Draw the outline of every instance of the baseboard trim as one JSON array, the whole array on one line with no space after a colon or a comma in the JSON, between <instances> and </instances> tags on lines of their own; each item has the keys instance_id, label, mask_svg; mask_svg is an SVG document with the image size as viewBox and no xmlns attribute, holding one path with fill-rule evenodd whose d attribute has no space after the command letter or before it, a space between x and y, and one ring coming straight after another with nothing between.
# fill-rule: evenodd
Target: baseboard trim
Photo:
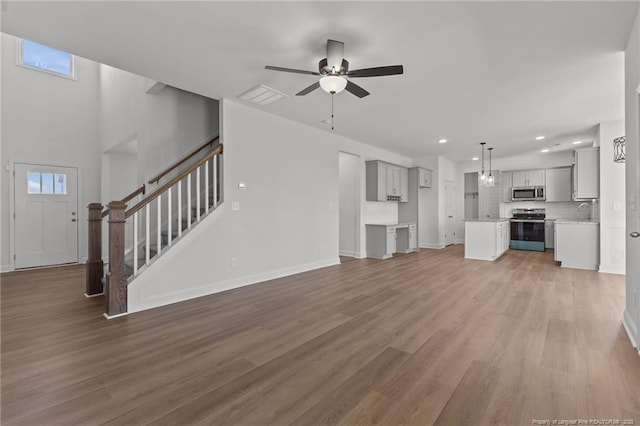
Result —
<instances>
[{"instance_id":1,"label":"baseboard trim","mask_svg":"<svg viewBox=\"0 0 640 426\"><path fill-rule=\"evenodd\" d=\"M636 350L640 351L640 342L638 342L637 333L637 328L626 308L623 315L622 323L625 330L629 338L632 345Z\"/></svg>"},{"instance_id":2,"label":"baseboard trim","mask_svg":"<svg viewBox=\"0 0 640 426\"><path fill-rule=\"evenodd\" d=\"M104 292L103 292L101 293L100 293L89 295L85 293L84 294L85 297L88 298L92 298L102 296L104 295Z\"/></svg>"},{"instance_id":3,"label":"baseboard trim","mask_svg":"<svg viewBox=\"0 0 640 426\"><path fill-rule=\"evenodd\" d=\"M447 246L444 245L428 244L421 243L419 246L421 247L419 248L432 249L443 249Z\"/></svg>"},{"instance_id":4,"label":"baseboard trim","mask_svg":"<svg viewBox=\"0 0 640 426\"><path fill-rule=\"evenodd\" d=\"M12 272L13 270L12 266L10 265L0 265L0 273Z\"/></svg>"},{"instance_id":5,"label":"baseboard trim","mask_svg":"<svg viewBox=\"0 0 640 426\"><path fill-rule=\"evenodd\" d=\"M339 250L339 256L351 257L356 258L358 257L358 254L356 252L350 251L345 251L341 250L340 252Z\"/></svg>"},{"instance_id":6,"label":"baseboard trim","mask_svg":"<svg viewBox=\"0 0 640 426\"><path fill-rule=\"evenodd\" d=\"M291 267L280 269L258 274L208 284L182 291L171 292L156 296L146 297L143 293L144 288L138 288L138 300L132 300L131 297L134 296L134 289L130 287L135 285L136 280L130 285L128 309L130 313L138 312L179 302L230 290L237 288L261 283L267 281L313 270L340 264L340 259L337 257Z\"/></svg>"},{"instance_id":7,"label":"baseboard trim","mask_svg":"<svg viewBox=\"0 0 640 426\"><path fill-rule=\"evenodd\" d=\"M130 313L126 312L124 313L113 315L109 315L106 313L103 314L103 316L107 319L112 319L121 317L126 316Z\"/></svg>"},{"instance_id":8,"label":"baseboard trim","mask_svg":"<svg viewBox=\"0 0 640 426\"><path fill-rule=\"evenodd\" d=\"M626 270L625 266L619 266L603 265L601 264L598 270L598 272L602 273L606 273L622 275L626 275Z\"/></svg>"}]
</instances>

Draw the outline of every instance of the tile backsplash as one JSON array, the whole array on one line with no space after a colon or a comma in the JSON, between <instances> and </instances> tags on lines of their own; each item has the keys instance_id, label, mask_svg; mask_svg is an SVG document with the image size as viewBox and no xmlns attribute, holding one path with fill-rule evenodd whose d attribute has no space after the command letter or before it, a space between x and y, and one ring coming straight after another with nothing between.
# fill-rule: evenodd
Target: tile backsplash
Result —
<instances>
[{"instance_id":1,"label":"tile backsplash","mask_svg":"<svg viewBox=\"0 0 640 426\"><path fill-rule=\"evenodd\" d=\"M599 219L599 207L598 203L591 203L591 209L583 207L580 212L577 210L582 202L549 202L551 203L536 201L520 201L522 202L500 203L500 217L512 217L512 209L519 208L545 208L546 218L553 219L561 218L570 219L576 219L585 220L590 218L590 210L593 210L592 219Z\"/></svg>"},{"instance_id":2,"label":"tile backsplash","mask_svg":"<svg viewBox=\"0 0 640 426\"><path fill-rule=\"evenodd\" d=\"M398 202L365 202L365 216L366 220L365 223L398 223Z\"/></svg>"}]
</instances>

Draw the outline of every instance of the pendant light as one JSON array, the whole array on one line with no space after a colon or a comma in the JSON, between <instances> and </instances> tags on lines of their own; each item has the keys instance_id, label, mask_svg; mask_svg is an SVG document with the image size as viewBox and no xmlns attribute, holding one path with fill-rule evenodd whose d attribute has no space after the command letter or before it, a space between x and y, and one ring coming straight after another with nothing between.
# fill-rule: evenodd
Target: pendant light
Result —
<instances>
[{"instance_id":1,"label":"pendant light","mask_svg":"<svg viewBox=\"0 0 640 426\"><path fill-rule=\"evenodd\" d=\"M489 156L489 174L486 180L486 185L487 187L491 187L495 186L495 179L493 175L492 174L492 153L493 147L489 147L491 148L488 148Z\"/></svg>"},{"instance_id":2,"label":"pendant light","mask_svg":"<svg viewBox=\"0 0 640 426\"><path fill-rule=\"evenodd\" d=\"M485 173L484 164L484 147L486 143L484 142L480 142L481 148L481 154L482 166L479 178L480 179L480 183L481 185L485 185L487 177Z\"/></svg>"}]
</instances>

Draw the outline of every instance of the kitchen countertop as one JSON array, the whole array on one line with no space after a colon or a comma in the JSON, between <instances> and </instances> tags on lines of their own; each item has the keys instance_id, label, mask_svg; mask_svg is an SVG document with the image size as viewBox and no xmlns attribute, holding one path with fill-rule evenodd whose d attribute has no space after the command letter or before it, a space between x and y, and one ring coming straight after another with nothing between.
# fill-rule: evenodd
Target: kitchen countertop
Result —
<instances>
[{"instance_id":1,"label":"kitchen countertop","mask_svg":"<svg viewBox=\"0 0 640 426\"><path fill-rule=\"evenodd\" d=\"M595 220L577 219L558 218L554 220L556 224L590 224L595 225L599 224L599 221Z\"/></svg>"},{"instance_id":2,"label":"kitchen countertop","mask_svg":"<svg viewBox=\"0 0 640 426\"><path fill-rule=\"evenodd\" d=\"M509 221L509 218L480 218L478 219L469 219L463 221L465 222L496 222Z\"/></svg>"},{"instance_id":3,"label":"kitchen countertop","mask_svg":"<svg viewBox=\"0 0 640 426\"><path fill-rule=\"evenodd\" d=\"M367 223L364 225L371 226L386 226L407 227L416 223L417 222L398 223L386 222L383 222L379 223Z\"/></svg>"}]
</instances>

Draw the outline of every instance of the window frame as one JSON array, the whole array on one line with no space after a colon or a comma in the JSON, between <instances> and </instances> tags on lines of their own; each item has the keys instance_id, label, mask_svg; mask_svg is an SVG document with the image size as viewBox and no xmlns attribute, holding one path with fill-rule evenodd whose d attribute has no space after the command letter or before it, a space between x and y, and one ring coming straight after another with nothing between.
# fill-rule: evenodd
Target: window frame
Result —
<instances>
[{"instance_id":1,"label":"window frame","mask_svg":"<svg viewBox=\"0 0 640 426\"><path fill-rule=\"evenodd\" d=\"M44 68L36 67L29 65L24 63L24 43L25 39L17 38L16 43L16 64L21 67L28 69L38 71L47 74L67 79L76 81L77 77L75 55L65 51L62 52L68 53L70 58L70 69L71 73L70 75L49 70ZM32 42L47 47L51 47L37 42Z\"/></svg>"}]
</instances>

